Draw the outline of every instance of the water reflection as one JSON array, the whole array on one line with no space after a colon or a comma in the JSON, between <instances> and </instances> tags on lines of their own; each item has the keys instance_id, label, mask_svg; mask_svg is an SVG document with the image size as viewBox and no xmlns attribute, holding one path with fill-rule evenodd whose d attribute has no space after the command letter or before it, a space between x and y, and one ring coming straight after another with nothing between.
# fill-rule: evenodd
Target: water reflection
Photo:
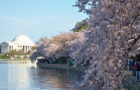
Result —
<instances>
[{"instance_id":1,"label":"water reflection","mask_svg":"<svg viewBox=\"0 0 140 90\"><path fill-rule=\"evenodd\" d=\"M32 80L30 80L34 82L32 83L36 83L31 85L34 85L36 84L39 85L43 86L40 88L42 89L47 86L48 87L58 88L62 88L66 90L67 89L73 89L71 90L75 89L76 90L76 87L78 90L78 84L80 83L82 75L81 77L80 72L79 74L69 70L55 70L51 69L43 70L38 69L36 74L33 75L37 75L36 78L35 78Z\"/></svg>"},{"instance_id":2,"label":"water reflection","mask_svg":"<svg viewBox=\"0 0 140 90\"><path fill-rule=\"evenodd\" d=\"M0 64L0 66L3 65L2 67L3 67L7 65L8 72L8 90L82 90L82 89L79 85L82 79L82 74L71 70L63 70L49 69L42 69L37 67L31 66L27 64ZM6 85L2 85L0 88L5 87L7 87ZM5 77L4 77L5 79L7 78ZM1 81L1 77L0 79ZM6 90L5 88L4 90Z\"/></svg>"},{"instance_id":3,"label":"water reflection","mask_svg":"<svg viewBox=\"0 0 140 90\"><path fill-rule=\"evenodd\" d=\"M7 90L8 88L7 89L8 81L8 77L7 79L8 75L8 66L6 65L0 64L0 90Z\"/></svg>"}]
</instances>

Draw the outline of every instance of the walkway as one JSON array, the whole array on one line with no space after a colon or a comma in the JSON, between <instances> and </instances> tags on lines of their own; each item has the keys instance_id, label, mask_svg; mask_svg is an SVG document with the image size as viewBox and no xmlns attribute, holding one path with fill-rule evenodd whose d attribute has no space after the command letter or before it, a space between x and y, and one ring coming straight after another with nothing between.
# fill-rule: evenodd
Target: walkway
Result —
<instances>
[{"instance_id":1,"label":"walkway","mask_svg":"<svg viewBox=\"0 0 140 90\"><path fill-rule=\"evenodd\" d=\"M140 82L136 82L136 78L134 77L130 71L125 72L127 73L128 79L129 80L125 81L125 88L127 88L129 90L140 90Z\"/></svg>"}]
</instances>

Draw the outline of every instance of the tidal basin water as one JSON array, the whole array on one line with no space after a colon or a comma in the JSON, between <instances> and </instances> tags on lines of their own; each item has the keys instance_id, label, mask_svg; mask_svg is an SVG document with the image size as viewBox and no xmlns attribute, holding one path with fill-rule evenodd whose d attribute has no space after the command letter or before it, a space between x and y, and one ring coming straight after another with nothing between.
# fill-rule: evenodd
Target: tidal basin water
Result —
<instances>
[{"instance_id":1,"label":"tidal basin water","mask_svg":"<svg viewBox=\"0 0 140 90\"><path fill-rule=\"evenodd\" d=\"M48 69L44 69L34 66L30 65L32 64L20 63L8 63L8 61L0 61L0 90L83 90L82 86L81 88L80 86L80 82L81 82L83 78L82 76L84 75L79 72L77 72L70 70L64 70Z\"/></svg>"}]
</instances>

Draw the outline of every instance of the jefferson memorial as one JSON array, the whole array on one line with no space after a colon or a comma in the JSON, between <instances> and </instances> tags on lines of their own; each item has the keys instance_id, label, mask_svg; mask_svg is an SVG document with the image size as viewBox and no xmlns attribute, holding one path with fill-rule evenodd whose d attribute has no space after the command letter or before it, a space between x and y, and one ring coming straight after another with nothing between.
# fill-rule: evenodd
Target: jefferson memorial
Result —
<instances>
[{"instance_id":1,"label":"jefferson memorial","mask_svg":"<svg viewBox=\"0 0 140 90\"><path fill-rule=\"evenodd\" d=\"M31 48L35 46L35 42L34 44L33 41L28 37L24 35L20 35L16 37L10 42L9 41L1 43L0 46L0 53L5 54L9 53L9 51L15 50L19 51L17 50L23 50L25 54L26 53L27 53L33 49Z\"/></svg>"}]
</instances>

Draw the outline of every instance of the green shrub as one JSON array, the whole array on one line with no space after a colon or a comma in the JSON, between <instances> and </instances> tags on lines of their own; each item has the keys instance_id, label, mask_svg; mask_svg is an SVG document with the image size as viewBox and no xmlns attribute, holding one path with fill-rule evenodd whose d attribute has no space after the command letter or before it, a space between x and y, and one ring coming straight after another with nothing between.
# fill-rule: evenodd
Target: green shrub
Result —
<instances>
[{"instance_id":1,"label":"green shrub","mask_svg":"<svg viewBox=\"0 0 140 90\"><path fill-rule=\"evenodd\" d=\"M79 31L87 29L90 25L88 24L84 24L86 25L83 25L80 27L74 30L74 32L79 32Z\"/></svg>"},{"instance_id":2,"label":"green shrub","mask_svg":"<svg viewBox=\"0 0 140 90\"><path fill-rule=\"evenodd\" d=\"M6 59L6 56L2 54L0 54L0 59Z\"/></svg>"}]
</instances>

